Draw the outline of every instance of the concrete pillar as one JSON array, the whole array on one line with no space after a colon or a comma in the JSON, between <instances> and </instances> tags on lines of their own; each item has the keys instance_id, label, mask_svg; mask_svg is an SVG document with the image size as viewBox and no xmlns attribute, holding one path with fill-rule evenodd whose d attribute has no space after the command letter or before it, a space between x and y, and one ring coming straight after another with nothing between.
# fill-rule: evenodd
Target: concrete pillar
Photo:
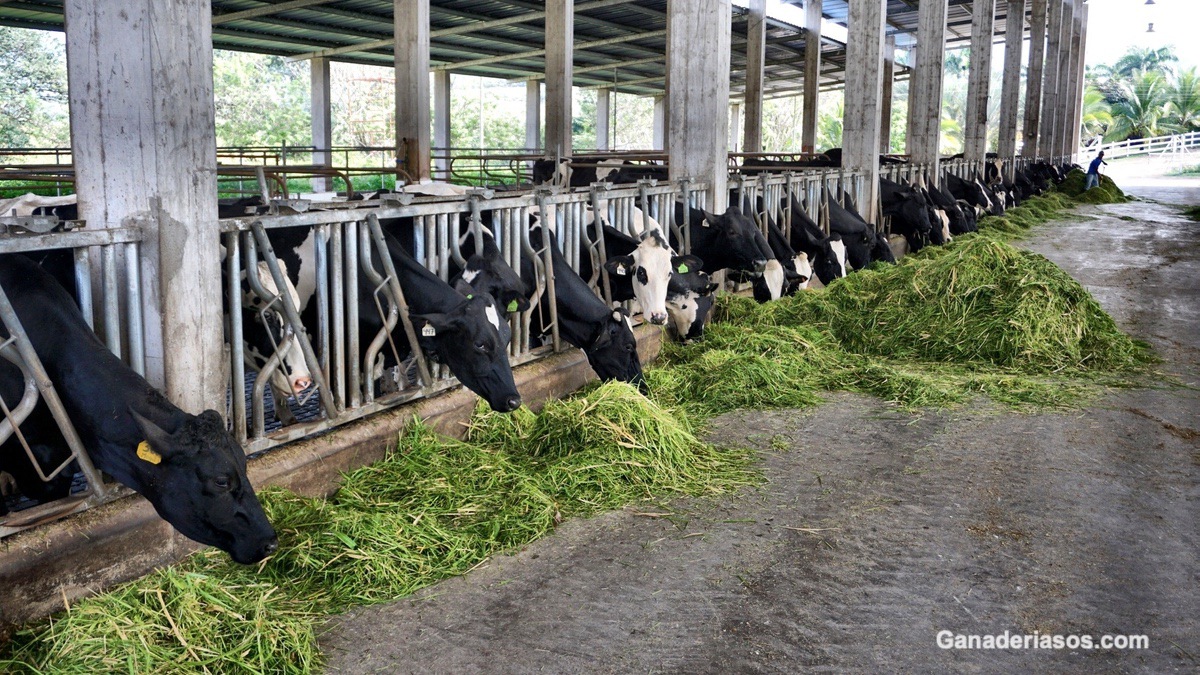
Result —
<instances>
[{"instance_id":1,"label":"concrete pillar","mask_svg":"<svg viewBox=\"0 0 1200 675\"><path fill-rule=\"evenodd\" d=\"M765 54L765 8L766 0L750 0L747 31L745 89L745 112L743 152L762 152L762 116Z\"/></svg>"},{"instance_id":2,"label":"concrete pillar","mask_svg":"<svg viewBox=\"0 0 1200 675\"><path fill-rule=\"evenodd\" d=\"M611 100L612 88L599 88L597 92L596 123L596 150L610 150L610 138Z\"/></svg>"},{"instance_id":3,"label":"concrete pillar","mask_svg":"<svg viewBox=\"0 0 1200 675\"><path fill-rule=\"evenodd\" d=\"M1017 125L1019 103L1022 48L1024 27L1025 0L1008 0L1006 15L1005 51L1000 110L998 142L998 154L1001 160L1010 160L1015 158Z\"/></svg>"},{"instance_id":4,"label":"concrete pillar","mask_svg":"<svg viewBox=\"0 0 1200 675\"><path fill-rule=\"evenodd\" d=\"M875 222L877 218L879 171L879 144L886 8L883 0L851 0L848 4L848 43L846 49L845 99L843 125L843 168L852 171L862 170L867 173L866 194L858 209L868 222Z\"/></svg>"},{"instance_id":5,"label":"concrete pillar","mask_svg":"<svg viewBox=\"0 0 1200 675\"><path fill-rule=\"evenodd\" d=\"M211 5L205 0L145 0L123 6L120 11L92 0L67 0L64 4L72 146L80 215L92 229L137 226L144 232L139 269L142 283L146 377L178 406L193 414L208 409L224 410L226 384L222 359L222 289L216 202L216 150L212 79Z\"/></svg>"},{"instance_id":6,"label":"concrete pillar","mask_svg":"<svg viewBox=\"0 0 1200 675\"><path fill-rule=\"evenodd\" d=\"M805 0L806 16L804 78L801 148L803 152L810 153L815 152L819 106L820 72L822 0Z\"/></svg>"},{"instance_id":7,"label":"concrete pillar","mask_svg":"<svg viewBox=\"0 0 1200 675\"><path fill-rule=\"evenodd\" d=\"M710 211L724 212L727 202L727 143L731 30L731 0L667 0L667 138L670 178L674 180L688 178L709 184L711 188L708 207Z\"/></svg>"},{"instance_id":8,"label":"concrete pillar","mask_svg":"<svg viewBox=\"0 0 1200 675\"><path fill-rule=\"evenodd\" d=\"M429 0L394 0L394 54L397 156L404 158L407 172L416 180L429 180L431 175L430 156L431 150L429 72L430 21Z\"/></svg>"},{"instance_id":9,"label":"concrete pillar","mask_svg":"<svg viewBox=\"0 0 1200 675\"><path fill-rule=\"evenodd\" d=\"M987 141L987 122L991 67L992 36L994 26L995 0L973 0L973 6L971 47L966 110L966 122L964 132L964 156L967 161L982 162L985 157Z\"/></svg>"},{"instance_id":10,"label":"concrete pillar","mask_svg":"<svg viewBox=\"0 0 1200 675\"><path fill-rule=\"evenodd\" d=\"M435 166L439 179L448 179L449 167L449 160L447 156L447 150L451 144L451 72L447 70L436 70L434 74L433 121L433 146L440 156L435 160Z\"/></svg>"},{"instance_id":11,"label":"concrete pillar","mask_svg":"<svg viewBox=\"0 0 1200 675\"><path fill-rule=\"evenodd\" d=\"M948 0L925 0L918 5L918 26L915 67L910 78L909 91L909 113L907 121L906 144L908 153L914 163L925 164L931 167L930 175L936 178L938 174L941 112L947 7Z\"/></svg>"},{"instance_id":12,"label":"concrete pillar","mask_svg":"<svg viewBox=\"0 0 1200 675\"><path fill-rule=\"evenodd\" d=\"M1024 117L1022 133L1022 149L1021 153L1023 157L1034 158L1038 156L1038 140L1040 124L1040 103L1042 99L1043 65L1045 51L1047 0L1032 0L1030 23L1030 50L1028 62Z\"/></svg>"},{"instance_id":13,"label":"concrete pillar","mask_svg":"<svg viewBox=\"0 0 1200 675\"><path fill-rule=\"evenodd\" d=\"M667 148L667 135L668 131L667 122L667 95L653 96L652 139L653 149L664 150Z\"/></svg>"},{"instance_id":14,"label":"concrete pillar","mask_svg":"<svg viewBox=\"0 0 1200 675\"><path fill-rule=\"evenodd\" d=\"M537 152L542 149L541 136L541 83L535 80L526 81L526 149L531 152Z\"/></svg>"},{"instance_id":15,"label":"concrete pillar","mask_svg":"<svg viewBox=\"0 0 1200 675\"><path fill-rule=\"evenodd\" d=\"M1070 125L1068 118L1071 97L1069 90L1071 83L1071 69L1074 47L1073 41L1074 21L1074 0L1064 0L1060 40L1060 55L1058 62L1057 88L1058 94L1056 102L1054 141L1053 148L1056 155L1066 155L1068 143L1067 136Z\"/></svg>"},{"instance_id":16,"label":"concrete pillar","mask_svg":"<svg viewBox=\"0 0 1200 675\"><path fill-rule=\"evenodd\" d=\"M1038 149L1038 156L1049 160L1055 153L1055 137L1057 113L1059 60L1061 56L1063 5L1064 0L1049 0L1047 26L1047 42L1045 58Z\"/></svg>"},{"instance_id":17,"label":"concrete pillar","mask_svg":"<svg viewBox=\"0 0 1200 675\"><path fill-rule=\"evenodd\" d=\"M1077 154L1081 139L1081 132L1083 97L1085 85L1085 70L1086 44L1088 21L1089 5L1085 4L1081 8L1082 16L1080 22L1081 27L1079 48L1077 53L1075 78L1076 84L1074 91L1076 103L1074 109L1075 113L1071 146L1071 153Z\"/></svg>"},{"instance_id":18,"label":"concrete pillar","mask_svg":"<svg viewBox=\"0 0 1200 675\"><path fill-rule=\"evenodd\" d=\"M1068 64L1066 80L1062 87L1065 93L1065 100L1063 120L1064 124L1062 150L1064 155L1073 156L1077 154L1078 122L1082 99L1080 89L1081 84L1079 70L1082 59L1082 44L1083 12L1085 6L1081 0L1073 0L1073 17L1071 37L1071 59Z\"/></svg>"},{"instance_id":19,"label":"concrete pillar","mask_svg":"<svg viewBox=\"0 0 1200 675\"><path fill-rule=\"evenodd\" d=\"M729 133L728 150L731 152L741 152L741 146L739 145L740 139L740 122L742 105L737 102L732 102L729 107L729 119L728 123Z\"/></svg>"},{"instance_id":20,"label":"concrete pillar","mask_svg":"<svg viewBox=\"0 0 1200 675\"><path fill-rule=\"evenodd\" d=\"M895 36L887 36L885 39L881 102L880 125L880 137L879 152L887 155L890 151L890 140L892 125L893 91L895 68Z\"/></svg>"},{"instance_id":21,"label":"concrete pillar","mask_svg":"<svg viewBox=\"0 0 1200 675\"><path fill-rule=\"evenodd\" d=\"M312 159L313 165L327 167L332 166L332 154L329 150L332 146L330 62L327 58L315 58L310 60L310 101L312 144L318 150L313 153ZM313 192L324 192L332 189L333 181L327 177L318 177L311 181Z\"/></svg>"},{"instance_id":22,"label":"concrete pillar","mask_svg":"<svg viewBox=\"0 0 1200 675\"><path fill-rule=\"evenodd\" d=\"M546 0L545 30L546 106L545 144L548 151L567 156L572 153L572 105L574 4L572 0Z\"/></svg>"}]
</instances>

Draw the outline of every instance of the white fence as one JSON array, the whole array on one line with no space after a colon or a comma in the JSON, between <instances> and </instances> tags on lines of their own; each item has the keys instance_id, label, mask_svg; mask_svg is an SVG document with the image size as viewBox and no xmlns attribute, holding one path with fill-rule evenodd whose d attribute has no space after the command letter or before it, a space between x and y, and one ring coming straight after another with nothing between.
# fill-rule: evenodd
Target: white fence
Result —
<instances>
[{"instance_id":1,"label":"white fence","mask_svg":"<svg viewBox=\"0 0 1200 675\"><path fill-rule=\"evenodd\" d=\"M1080 147L1078 157L1082 159L1094 157L1099 151L1104 151L1106 158L1110 159L1149 154L1186 154L1200 150L1200 132L1185 134L1128 140L1112 143L1096 145L1088 147Z\"/></svg>"}]
</instances>

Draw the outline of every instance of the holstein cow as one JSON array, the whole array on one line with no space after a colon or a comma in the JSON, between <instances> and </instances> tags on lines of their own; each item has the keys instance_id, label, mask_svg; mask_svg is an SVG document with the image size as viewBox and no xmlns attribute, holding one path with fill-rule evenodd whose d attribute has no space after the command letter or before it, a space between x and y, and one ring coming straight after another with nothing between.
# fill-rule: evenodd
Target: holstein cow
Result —
<instances>
[{"instance_id":1,"label":"holstein cow","mask_svg":"<svg viewBox=\"0 0 1200 675\"><path fill-rule=\"evenodd\" d=\"M672 281L678 270L700 269L704 262L694 256L678 256L669 244L659 228L652 226L636 238L624 234L609 225L603 225L601 229L608 258L603 265L608 272L610 296L614 302L636 299L646 320L657 325L666 324L668 317L667 299ZM580 256L580 274L586 278L592 277L591 256ZM588 230L594 241L596 235L594 227Z\"/></svg>"},{"instance_id":2,"label":"holstein cow","mask_svg":"<svg viewBox=\"0 0 1200 675\"><path fill-rule=\"evenodd\" d=\"M990 191L977 180L966 180L952 174L946 176L945 187L956 199L964 200L977 209L977 215L981 217L988 214L999 216L1004 214L1004 206L989 195Z\"/></svg>"},{"instance_id":3,"label":"holstein cow","mask_svg":"<svg viewBox=\"0 0 1200 675\"><path fill-rule=\"evenodd\" d=\"M592 290L586 281L570 267L560 252L552 233L548 236L555 284L555 302L560 336L565 342L583 350L591 367L601 380L619 380L645 388L636 340L627 316L620 310L610 309ZM534 331L541 336L550 335L549 293L542 293L538 311L534 313ZM540 252L548 243L543 239L543 227L539 224L532 227L529 234L531 247ZM534 262L525 256L522 266L522 274L530 284L536 284Z\"/></svg>"},{"instance_id":4,"label":"holstein cow","mask_svg":"<svg viewBox=\"0 0 1200 675\"><path fill-rule=\"evenodd\" d=\"M917 252L927 244L940 245L946 243L941 220L935 227L930 218L930 206L924 194L918 190L880 177L880 197L884 215L891 217L891 230L905 238L910 252Z\"/></svg>"},{"instance_id":5,"label":"holstein cow","mask_svg":"<svg viewBox=\"0 0 1200 675\"><path fill-rule=\"evenodd\" d=\"M805 253L813 273L822 284L826 285L845 275L845 250L838 234L835 239L826 235L822 229L807 215L804 202L793 199L789 244L795 251Z\"/></svg>"},{"instance_id":6,"label":"holstein cow","mask_svg":"<svg viewBox=\"0 0 1200 675\"><path fill-rule=\"evenodd\" d=\"M496 299L506 315L529 310L533 287L524 281L519 274L508 265L497 245L491 231L485 228L482 232L483 251L476 253L474 236L468 232L460 237L460 252L465 259L465 267L459 271L451 256L451 284L464 295L479 292L487 293Z\"/></svg>"},{"instance_id":7,"label":"holstein cow","mask_svg":"<svg viewBox=\"0 0 1200 675\"><path fill-rule=\"evenodd\" d=\"M278 302L281 295L265 261L257 264L256 277L261 289L271 297L267 301L250 287L246 272L242 271L242 299L243 353L246 366L256 372L262 372L278 349L282 351L278 363L271 371L268 382L273 395L275 416L284 425L294 424L297 420L288 406L287 399L301 394L312 386L313 378L303 355L298 336L286 320L284 312ZM288 276L287 263L280 261L281 270L285 276L285 289L295 308L301 306L298 292Z\"/></svg>"},{"instance_id":8,"label":"holstein cow","mask_svg":"<svg viewBox=\"0 0 1200 675\"><path fill-rule=\"evenodd\" d=\"M556 165L555 160L545 159L534 160L532 171L532 181L534 185L550 185L563 188L588 186L595 182L606 181L615 184L625 184L634 183L643 178L666 180L668 176L666 167L653 164L638 164L618 158L577 156L573 158L561 158Z\"/></svg>"},{"instance_id":9,"label":"holstein cow","mask_svg":"<svg viewBox=\"0 0 1200 675\"><path fill-rule=\"evenodd\" d=\"M713 294L718 286L708 275L698 268L692 269L679 269L672 277L668 288L667 307L670 318L670 326L682 342L686 343L702 338L705 325L713 308L715 300Z\"/></svg>"},{"instance_id":10,"label":"holstein cow","mask_svg":"<svg viewBox=\"0 0 1200 675\"><path fill-rule=\"evenodd\" d=\"M854 211L852 202L845 196L847 207L840 204L838 200L827 194L830 226L831 234L836 233L840 235L846 251L846 262L855 270L863 269L872 261L896 262L884 237L877 235L873 226L867 223Z\"/></svg>"},{"instance_id":11,"label":"holstein cow","mask_svg":"<svg viewBox=\"0 0 1200 675\"><path fill-rule=\"evenodd\" d=\"M0 281L96 467L144 496L161 516L185 536L228 552L234 561L244 564L256 563L276 550L279 542L247 478L245 453L229 434L218 412L209 409L197 416L182 411L111 353L90 330L68 292L35 263L21 256L6 256L0 265ZM0 359L0 395L12 402L12 392L24 386L19 371ZM32 444L58 445L57 431L35 423L27 435ZM11 438L0 450L5 455L24 451ZM0 326L0 337L8 334Z\"/></svg>"},{"instance_id":12,"label":"holstein cow","mask_svg":"<svg viewBox=\"0 0 1200 675\"><path fill-rule=\"evenodd\" d=\"M761 275L774 255L767 240L754 222L735 206L731 206L721 215L694 208L689 211L690 218L688 224L692 254L703 260L702 270L712 275L723 268ZM677 222L683 222L683 204L677 200L675 204Z\"/></svg>"}]
</instances>

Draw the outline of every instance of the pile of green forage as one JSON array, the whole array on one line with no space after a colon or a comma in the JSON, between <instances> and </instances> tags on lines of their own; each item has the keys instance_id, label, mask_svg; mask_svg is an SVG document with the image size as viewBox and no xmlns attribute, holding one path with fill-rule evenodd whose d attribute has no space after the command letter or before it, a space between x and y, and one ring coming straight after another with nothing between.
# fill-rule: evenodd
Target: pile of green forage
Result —
<instances>
[{"instance_id":1,"label":"pile of green forage","mask_svg":"<svg viewBox=\"0 0 1200 675\"><path fill-rule=\"evenodd\" d=\"M507 416L478 409L465 441L446 438L415 421L387 459L347 474L338 493L327 499L301 497L281 489L267 489L259 496L280 537L280 551L257 567L237 566L223 553L211 549L108 592L73 604L67 612L16 633L0 662L0 672L53 673L191 673L195 672L306 673L320 670L321 660L315 633L324 616L354 606L398 598L444 578L462 574L493 556L540 538L564 518L590 515L649 498L726 493L759 481L749 450L717 448L699 440L687 414L658 406L627 384L612 382L547 405L539 415L523 408Z\"/></svg>"}]
</instances>

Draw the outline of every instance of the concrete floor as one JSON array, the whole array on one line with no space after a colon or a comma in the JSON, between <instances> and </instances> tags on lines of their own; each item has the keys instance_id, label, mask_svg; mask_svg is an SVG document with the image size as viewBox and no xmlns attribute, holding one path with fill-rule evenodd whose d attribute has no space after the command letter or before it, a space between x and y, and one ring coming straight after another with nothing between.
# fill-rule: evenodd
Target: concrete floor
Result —
<instances>
[{"instance_id":1,"label":"concrete floor","mask_svg":"<svg viewBox=\"0 0 1200 675\"><path fill-rule=\"evenodd\" d=\"M1048 224L1022 245L1049 256L1084 283L1127 331L1152 343L1166 361L1163 368L1188 386L1111 392L1081 412L1018 415L981 403L957 409L906 414L868 397L837 395L816 409L729 413L712 422L713 441L761 448L767 485L717 502L681 501L566 523L552 536L404 600L353 611L333 621L321 639L334 673L572 673L576 672L785 673L801 670L888 672L1195 672L1200 666L1200 442L1200 224L1179 217L1176 204L1200 204L1200 181L1130 180L1123 187L1159 201L1079 209L1087 218ZM935 640L942 629L962 634L1144 634L1150 638L1147 650L944 650Z\"/></svg>"}]
</instances>

